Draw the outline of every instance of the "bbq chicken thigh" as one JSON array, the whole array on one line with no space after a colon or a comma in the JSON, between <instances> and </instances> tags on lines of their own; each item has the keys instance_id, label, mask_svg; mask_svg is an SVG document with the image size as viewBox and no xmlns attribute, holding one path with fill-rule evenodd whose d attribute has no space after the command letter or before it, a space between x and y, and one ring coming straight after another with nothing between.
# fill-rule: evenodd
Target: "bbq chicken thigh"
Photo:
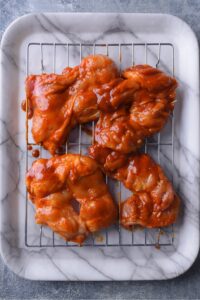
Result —
<instances>
[{"instance_id":1,"label":"bbq chicken thigh","mask_svg":"<svg viewBox=\"0 0 200 300\"><path fill-rule=\"evenodd\" d=\"M75 125L97 120L95 135L95 144L89 148L89 153L92 158L75 154L67 154L49 159L39 159L35 161L26 176L26 183L30 198L36 209L36 222L48 226L66 240L82 244L89 234L109 226L117 220L117 208L103 179L101 169L108 175L117 180L121 181L133 194L120 205L120 222L125 228L130 229L135 225L146 227L162 227L175 223L179 210L180 201L173 188L160 166L155 163L147 154L137 154L137 150L141 147L145 139L161 130L166 123L174 107L176 95L177 81L160 70L147 65L139 65L128 68L120 74L114 62L105 55L92 55L83 59L79 66L72 68L66 67L60 75L52 74L31 75L26 78L26 95L28 106L28 117L32 119L32 134L36 143L41 145L54 155L65 142L70 131Z\"/></svg>"},{"instance_id":2,"label":"bbq chicken thigh","mask_svg":"<svg viewBox=\"0 0 200 300\"><path fill-rule=\"evenodd\" d=\"M105 173L114 178L122 182L126 188L132 191L133 195L120 204L120 219L121 223L125 228L130 229L135 225L139 225L145 227L162 227L170 225L174 223L178 215L180 201L173 189L172 185L167 178L160 166L153 161L148 154L140 154L128 156L112 150L104 148L100 145L97 144L90 147L89 152L92 157L100 164Z\"/></svg>"},{"instance_id":3,"label":"bbq chicken thigh","mask_svg":"<svg viewBox=\"0 0 200 300\"><path fill-rule=\"evenodd\" d=\"M109 90L107 86L104 93L101 97L101 101L106 103L110 102L110 107L115 107L115 111L113 112L109 109L107 104L103 109L103 105L101 105L103 112L100 113L100 117L97 123L95 131L95 138L96 142L105 147L125 153L133 152L140 148L143 143L145 138L150 136L160 131L166 123L170 114L173 111L176 94L177 81L173 78L168 76L160 70L147 65L139 65L125 70L122 74L123 80Z\"/></svg>"},{"instance_id":4,"label":"bbq chicken thigh","mask_svg":"<svg viewBox=\"0 0 200 300\"><path fill-rule=\"evenodd\" d=\"M89 234L100 230L109 226L115 222L117 217L117 208L109 192L101 171L97 164L92 158L75 154L65 154L65 155L54 157L50 159L39 159L35 161L26 176L26 183L30 199L34 203L36 210L35 218L37 223L49 226L54 231L68 241L72 241L81 244L86 239Z\"/></svg>"},{"instance_id":5,"label":"bbq chicken thigh","mask_svg":"<svg viewBox=\"0 0 200 300\"><path fill-rule=\"evenodd\" d=\"M41 144L53 154L66 140L67 136L72 128L79 123L85 123L97 119L99 115L98 103L97 99L96 90L101 88L102 85L111 81L119 77L118 71L113 61L106 56L100 55L91 55L82 60L81 64L73 68L65 68L62 75L52 74L31 75L26 78L26 96L28 100L28 105L29 117L32 118L32 134L36 143Z\"/></svg>"}]
</instances>

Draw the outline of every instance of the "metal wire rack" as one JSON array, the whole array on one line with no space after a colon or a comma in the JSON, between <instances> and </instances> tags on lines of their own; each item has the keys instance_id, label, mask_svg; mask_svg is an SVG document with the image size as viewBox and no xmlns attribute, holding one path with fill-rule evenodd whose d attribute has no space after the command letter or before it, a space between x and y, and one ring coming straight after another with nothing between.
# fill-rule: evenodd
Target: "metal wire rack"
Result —
<instances>
[{"instance_id":1,"label":"metal wire rack","mask_svg":"<svg viewBox=\"0 0 200 300\"><path fill-rule=\"evenodd\" d=\"M170 43L100 43L96 44L88 43L29 43L27 47L27 55L26 59L27 65L27 74L50 72L56 73L66 66L72 66L79 63L84 56L99 53L108 55L115 60L120 69L132 65L140 63L147 63L166 70L174 76L174 46ZM174 241L174 226L162 229L153 229L135 230L131 232L125 230L118 224L97 235L93 235L87 240L83 246L99 246L103 247L120 246L156 246L156 247L173 245ZM43 226L35 225L34 216L34 209L28 198L28 193L26 193L25 222L25 245L28 247L75 247L79 246L71 242L66 242L62 240L49 229ZM174 117L171 115L165 134L161 133L145 142L144 151L150 153L158 163L161 163L161 157L167 157L167 163L170 167L171 180L173 181L174 165ZM93 143L95 123L93 122L87 126L92 130L92 137L86 137L84 127L80 125L73 133L73 140L68 139L66 145L63 145L63 153L71 152L80 153L87 153L87 148ZM40 157L48 157L48 153L41 146L36 144L31 140L30 127L31 120L28 119L28 111L26 111L26 139L27 143L26 162L26 169L27 171L34 159L28 150L29 145L40 150ZM118 202L125 198L127 191L121 184L106 177L106 181L111 187L111 191L113 190ZM161 153L167 148L167 155ZM58 53L62 49L62 54ZM48 57L48 62L44 60Z\"/></svg>"}]
</instances>

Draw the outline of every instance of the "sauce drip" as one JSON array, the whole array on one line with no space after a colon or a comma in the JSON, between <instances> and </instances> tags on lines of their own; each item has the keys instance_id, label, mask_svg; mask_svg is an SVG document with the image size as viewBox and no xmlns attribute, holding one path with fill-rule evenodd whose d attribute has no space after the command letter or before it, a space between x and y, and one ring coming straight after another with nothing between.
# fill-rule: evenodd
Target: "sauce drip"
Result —
<instances>
[{"instance_id":1,"label":"sauce drip","mask_svg":"<svg viewBox=\"0 0 200 300\"><path fill-rule=\"evenodd\" d=\"M21 109L25 112L26 112L26 99L22 101L21 105ZM33 115L33 112L31 108L30 107L29 105L28 110L28 119L31 119Z\"/></svg>"},{"instance_id":2,"label":"sauce drip","mask_svg":"<svg viewBox=\"0 0 200 300\"><path fill-rule=\"evenodd\" d=\"M23 100L21 103L21 109L24 111L26 111L26 100Z\"/></svg>"},{"instance_id":3,"label":"sauce drip","mask_svg":"<svg viewBox=\"0 0 200 300\"><path fill-rule=\"evenodd\" d=\"M29 151L32 150L32 146L30 145L29 144L27 148Z\"/></svg>"},{"instance_id":4,"label":"sauce drip","mask_svg":"<svg viewBox=\"0 0 200 300\"><path fill-rule=\"evenodd\" d=\"M32 156L35 157L39 157L40 153L41 152L37 149L36 149L32 151Z\"/></svg>"},{"instance_id":5,"label":"sauce drip","mask_svg":"<svg viewBox=\"0 0 200 300\"><path fill-rule=\"evenodd\" d=\"M99 243L104 241L104 236L102 235L97 235L95 240L97 241L95 242L99 242Z\"/></svg>"},{"instance_id":6,"label":"sauce drip","mask_svg":"<svg viewBox=\"0 0 200 300\"><path fill-rule=\"evenodd\" d=\"M29 108L28 111L28 119L31 119L33 115L33 113L32 109Z\"/></svg>"},{"instance_id":7,"label":"sauce drip","mask_svg":"<svg viewBox=\"0 0 200 300\"><path fill-rule=\"evenodd\" d=\"M161 246L158 244L156 244L155 247L157 250L160 250Z\"/></svg>"}]
</instances>

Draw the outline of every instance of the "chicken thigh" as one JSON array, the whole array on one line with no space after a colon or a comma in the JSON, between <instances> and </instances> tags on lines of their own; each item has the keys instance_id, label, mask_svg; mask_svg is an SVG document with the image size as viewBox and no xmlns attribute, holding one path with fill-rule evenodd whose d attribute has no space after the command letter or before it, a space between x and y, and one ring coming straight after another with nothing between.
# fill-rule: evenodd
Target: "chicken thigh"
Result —
<instances>
[{"instance_id":1,"label":"chicken thigh","mask_svg":"<svg viewBox=\"0 0 200 300\"><path fill-rule=\"evenodd\" d=\"M106 89L106 92L102 95L101 100L107 103L109 101L111 106L115 108L115 112L107 111L107 106L101 107L103 111L100 113L100 117L97 123L95 131L95 138L96 142L105 147L125 153L133 152L140 148L143 143L145 138L150 136L160 131L166 123L172 110L173 112L177 83L175 79L167 75L163 72L157 69L147 65L139 65L125 70L122 74L124 80L110 90Z\"/></svg>"},{"instance_id":2,"label":"chicken thigh","mask_svg":"<svg viewBox=\"0 0 200 300\"><path fill-rule=\"evenodd\" d=\"M173 224L177 218L179 210L180 201L173 189L172 185L165 175L160 166L153 161L149 155L143 154L132 155L128 156L112 150L104 148L97 144L90 147L89 152L92 157L99 163L105 173L114 178L122 182L126 188L133 192L133 195L120 204L120 220L122 225L128 229L133 227L133 225L140 225L144 227L164 227Z\"/></svg>"},{"instance_id":3,"label":"chicken thigh","mask_svg":"<svg viewBox=\"0 0 200 300\"><path fill-rule=\"evenodd\" d=\"M80 244L84 241L89 234L100 230L109 226L115 222L117 217L117 208L110 194L107 186L104 181L102 173L96 162L92 158L75 154L65 154L65 155L54 157L50 159L39 159L35 161L26 176L26 183L30 198L34 204L36 209L36 223L48 226L66 240L76 242Z\"/></svg>"},{"instance_id":4,"label":"chicken thigh","mask_svg":"<svg viewBox=\"0 0 200 300\"><path fill-rule=\"evenodd\" d=\"M101 88L102 85L118 77L118 71L113 61L106 56L100 55L96 55L92 56L89 56L82 60L81 64L73 68L65 68L62 75L52 74L31 75L26 78L26 96L28 100L28 105L29 117L32 117L32 134L36 143L40 143L53 154L66 140L67 136L72 128L77 124L88 122L97 119L99 115L99 111L95 92L97 88Z\"/></svg>"}]
</instances>

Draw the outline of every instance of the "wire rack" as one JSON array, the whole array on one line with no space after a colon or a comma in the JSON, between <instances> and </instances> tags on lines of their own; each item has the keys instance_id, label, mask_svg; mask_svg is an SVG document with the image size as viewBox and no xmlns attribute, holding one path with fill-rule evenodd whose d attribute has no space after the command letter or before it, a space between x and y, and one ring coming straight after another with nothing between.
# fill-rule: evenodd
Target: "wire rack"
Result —
<instances>
[{"instance_id":1,"label":"wire rack","mask_svg":"<svg viewBox=\"0 0 200 300\"><path fill-rule=\"evenodd\" d=\"M120 69L139 63L142 64L147 63L162 69L174 76L174 46L170 43L100 43L96 44L88 43L29 43L27 47L27 75L53 72L54 73L60 72L66 66L73 66L80 63L84 56L98 53L105 54L114 59ZM99 246L103 247L120 246L156 246L156 247L173 245L174 241L174 225L163 229L148 229L128 231L123 229L119 223L110 228L92 236L85 242L83 246ZM61 239L47 227L36 225L34 218L34 207L28 199L28 194L26 191L25 224L25 245L28 247L75 247L79 246L71 242L66 242ZM155 160L163 165L161 158L167 158L167 164L170 168L168 175L173 182L174 170L174 118L172 114L164 133L160 133L153 137L145 141L144 152L151 154ZM82 125L75 129L68 139L66 145L63 145L61 154L70 152L74 153L87 154L87 148L94 142L94 134L95 122L87 124L87 130L91 129L92 135L90 138L85 132L85 127ZM28 118L28 113L26 110L26 139L27 143L26 162L26 171L29 168L34 160L28 148L30 146L40 151L40 157L49 157L49 153L39 145L35 144L30 133L31 122ZM105 178L115 199L118 203L125 199L129 193L122 184L107 177Z\"/></svg>"}]
</instances>

